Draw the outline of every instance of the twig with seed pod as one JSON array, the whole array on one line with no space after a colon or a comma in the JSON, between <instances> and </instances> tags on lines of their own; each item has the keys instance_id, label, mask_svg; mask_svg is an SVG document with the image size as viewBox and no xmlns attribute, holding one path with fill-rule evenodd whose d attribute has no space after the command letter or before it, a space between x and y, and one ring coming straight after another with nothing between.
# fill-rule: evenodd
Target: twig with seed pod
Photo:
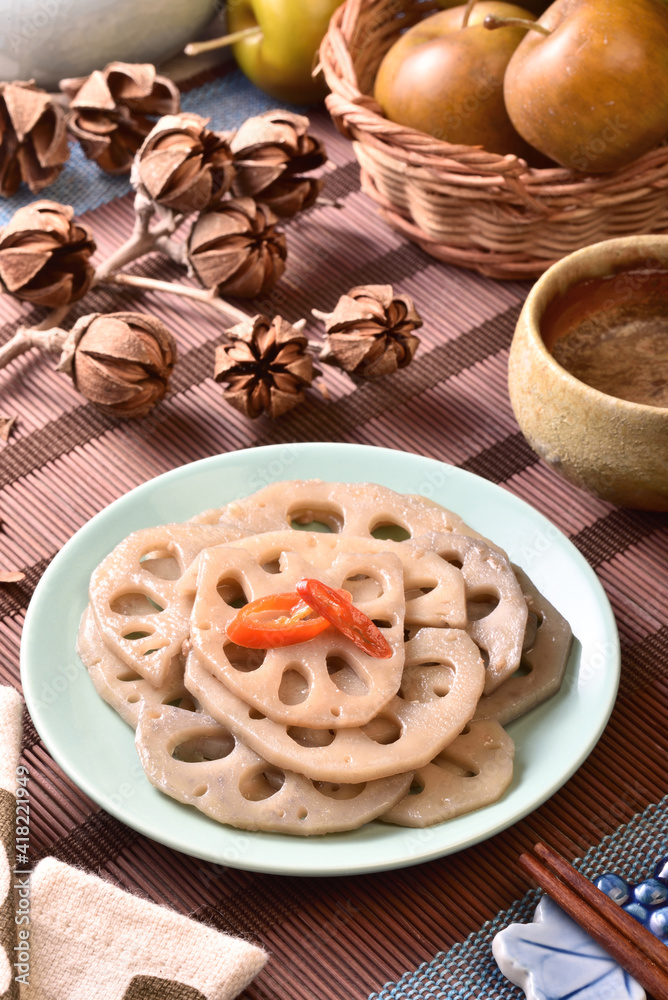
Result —
<instances>
[{"instance_id":1,"label":"twig with seed pod","mask_svg":"<svg viewBox=\"0 0 668 1000\"><path fill-rule=\"evenodd\" d=\"M165 396L178 352L174 338L159 320L137 313L87 314L68 331L62 326L72 306L97 285L168 293L206 304L234 325L224 330L225 342L218 350L213 378L226 384L223 397L248 416L280 416L305 400L304 391L320 373L313 367L312 356L339 367L356 379L372 379L408 365L419 342L412 332L421 322L408 296L394 296L391 286L364 286L342 297L332 313L312 312L326 323L324 342L309 341L304 334L305 319L292 324L278 316L251 315L226 301L222 295L255 298L271 292L283 273L287 254L286 236L278 227L278 216L287 217L315 203L321 184L302 175L325 162L324 147L308 133L308 119L278 110L249 120L231 137L208 130L206 120L191 114L167 114L154 125L134 157L130 176L135 192L135 223L129 239L94 270L89 259L96 247L91 233L75 219L71 208L43 200L18 211L0 235L0 287L3 292L53 311L35 326L21 326L0 352L0 368L32 348L61 355L56 369L71 376L76 388L96 406L118 417L142 417ZM184 266L201 287L124 273L125 266L152 251L162 252ZM144 89L161 86L150 73L139 76ZM94 148L104 162L113 152L113 144ZM94 93L116 80L112 74L95 82ZM184 239L173 236L186 220L191 222ZM115 126L122 127L127 112L115 110ZM33 247L28 268L20 249ZM83 130L88 120L82 111L77 127Z\"/></svg>"}]
</instances>

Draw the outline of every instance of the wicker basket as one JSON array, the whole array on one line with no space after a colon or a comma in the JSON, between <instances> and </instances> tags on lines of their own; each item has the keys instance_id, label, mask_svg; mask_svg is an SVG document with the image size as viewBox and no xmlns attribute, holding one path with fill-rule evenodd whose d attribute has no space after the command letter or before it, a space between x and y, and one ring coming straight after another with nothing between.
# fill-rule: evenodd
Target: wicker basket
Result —
<instances>
[{"instance_id":1,"label":"wicker basket","mask_svg":"<svg viewBox=\"0 0 668 1000\"><path fill-rule=\"evenodd\" d=\"M320 50L321 65L331 91L326 104L337 126L352 142L361 167L362 189L378 204L382 216L396 229L441 261L477 270L494 278L536 278L558 259L583 246L614 237L668 232L668 146L659 147L620 171L601 175L577 174L565 168L533 169L512 155L502 156L485 152L482 148L450 144L418 131L388 121L371 95L379 62L402 30L440 8L434 0L348 0L335 12Z\"/></svg>"}]
</instances>

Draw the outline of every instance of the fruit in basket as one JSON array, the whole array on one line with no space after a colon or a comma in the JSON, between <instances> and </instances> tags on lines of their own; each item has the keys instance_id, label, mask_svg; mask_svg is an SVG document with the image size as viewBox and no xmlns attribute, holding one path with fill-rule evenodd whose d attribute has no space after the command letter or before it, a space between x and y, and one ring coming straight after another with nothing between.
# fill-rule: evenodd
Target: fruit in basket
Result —
<instances>
[{"instance_id":1,"label":"fruit in basket","mask_svg":"<svg viewBox=\"0 0 668 1000\"><path fill-rule=\"evenodd\" d=\"M668 6L661 0L556 0L519 44L507 67L504 88L505 104L514 126L527 142L565 167L585 172L604 173L624 167L668 138ZM516 29L508 25L490 33L495 35Z\"/></svg>"},{"instance_id":2,"label":"fruit in basket","mask_svg":"<svg viewBox=\"0 0 668 1000\"><path fill-rule=\"evenodd\" d=\"M545 0L523 0L522 6L529 10L533 15L537 16L545 12L550 5L550 3Z\"/></svg>"},{"instance_id":3,"label":"fruit in basket","mask_svg":"<svg viewBox=\"0 0 668 1000\"><path fill-rule=\"evenodd\" d=\"M550 4L547 0L523 0L522 6L536 17L546 11ZM438 6L443 9L449 9L453 7L461 5L462 0L437 0Z\"/></svg>"},{"instance_id":4,"label":"fruit in basket","mask_svg":"<svg viewBox=\"0 0 668 1000\"><path fill-rule=\"evenodd\" d=\"M318 48L327 30L330 18L342 0L243 0L228 0L226 12L228 29L230 33L256 28L256 33L251 32L233 45L233 53L243 73L262 90L283 103L307 104L319 100L325 95L326 89L322 76L314 80L312 73Z\"/></svg>"},{"instance_id":5,"label":"fruit in basket","mask_svg":"<svg viewBox=\"0 0 668 1000\"><path fill-rule=\"evenodd\" d=\"M509 27L497 32L488 32L482 24L487 15L534 19L526 9L498 0L482 0L474 6L465 24L466 4L433 14L406 31L386 54L379 68L375 83L375 97L387 118L394 122L420 130L453 144L483 146L488 152L526 156L527 148L510 122L503 100L503 79L506 67L515 49L526 33L525 27Z\"/></svg>"}]
</instances>

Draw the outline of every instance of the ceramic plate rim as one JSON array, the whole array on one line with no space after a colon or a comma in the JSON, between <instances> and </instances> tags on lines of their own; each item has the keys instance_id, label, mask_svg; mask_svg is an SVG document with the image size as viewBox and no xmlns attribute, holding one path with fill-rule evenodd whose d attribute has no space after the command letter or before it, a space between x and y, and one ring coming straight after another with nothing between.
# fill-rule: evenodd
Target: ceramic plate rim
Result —
<instances>
[{"instance_id":1,"label":"ceramic plate rim","mask_svg":"<svg viewBox=\"0 0 668 1000\"><path fill-rule=\"evenodd\" d=\"M72 536L45 570L27 610L21 646L21 673L26 704L37 730L54 759L82 791L118 820L161 844L203 860L247 870L276 874L323 876L358 874L406 867L459 851L501 832L540 806L570 778L594 748L611 714L619 684L620 660L619 639L613 613L601 583L580 552L542 513L504 489L467 471L416 454L361 444L304 443L239 449L175 468L136 487L100 511ZM397 489L406 478L416 486L401 492L421 492L456 510L461 496L473 501L476 512L470 522L481 531L490 498L494 509L528 521L535 533L530 538L546 540L549 557L576 569L575 581L587 596L598 625L569 666L573 673L567 691L512 725L530 741L543 717L567 729L569 711L581 712L593 699L589 686L596 697L586 734L579 733L574 750L539 790L523 790L521 776L502 800L473 814L421 831L369 823L362 831L311 838L248 832L222 827L198 813L194 825L185 815L196 812L160 794L141 775L139 806L102 791L77 757L76 731L63 740L62 725L45 700L42 629L50 623L52 590L70 572L85 572L78 560L93 539L100 550L100 531L115 535L106 552L132 529L145 526L141 507L146 500L160 508L165 487L173 489L180 499L167 499L167 510L183 502L184 483L218 476L221 471L250 481L255 489L265 481L295 478L319 478L329 480L376 481ZM101 710L93 709L98 732L115 734L119 721L132 742L132 731L94 693ZM87 701L85 684L93 688L80 662L76 677L70 681L65 706L77 696ZM176 824L176 834L148 816L151 808L166 812L154 795L168 803L167 813ZM528 567L523 548L519 558L511 551L511 557L530 573L545 563L545 551L538 550L536 563ZM343 469L364 469L364 475L327 476L324 472L338 463ZM224 490L220 503L192 506L192 514L243 494ZM184 830L205 828L198 843L184 843ZM88 575L100 559L92 556L85 568ZM531 763L527 773L535 782Z\"/></svg>"}]
</instances>

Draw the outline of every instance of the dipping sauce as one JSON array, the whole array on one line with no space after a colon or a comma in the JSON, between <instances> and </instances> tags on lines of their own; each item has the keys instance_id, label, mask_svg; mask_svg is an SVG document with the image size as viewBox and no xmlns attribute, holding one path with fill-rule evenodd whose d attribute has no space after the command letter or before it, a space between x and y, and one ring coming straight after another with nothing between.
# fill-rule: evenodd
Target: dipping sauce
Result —
<instances>
[{"instance_id":1,"label":"dipping sauce","mask_svg":"<svg viewBox=\"0 0 668 1000\"><path fill-rule=\"evenodd\" d=\"M577 379L606 394L630 401L658 407L668 407L668 271L639 267L602 278L591 279L576 285L564 295L550 303L543 316L541 331L546 346L558 363Z\"/></svg>"}]
</instances>

